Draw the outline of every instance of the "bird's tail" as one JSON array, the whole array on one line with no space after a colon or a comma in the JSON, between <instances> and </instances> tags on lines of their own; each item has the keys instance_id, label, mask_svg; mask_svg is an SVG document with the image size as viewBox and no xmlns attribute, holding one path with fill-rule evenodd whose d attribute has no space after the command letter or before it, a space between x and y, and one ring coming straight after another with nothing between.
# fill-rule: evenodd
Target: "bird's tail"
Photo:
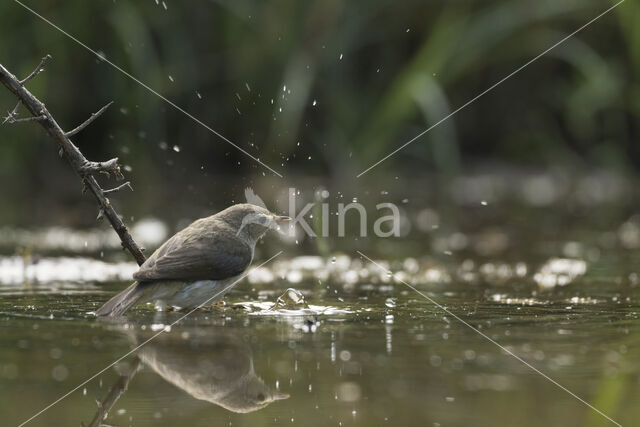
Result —
<instances>
[{"instance_id":1,"label":"bird's tail","mask_svg":"<svg viewBox=\"0 0 640 427\"><path fill-rule=\"evenodd\" d=\"M108 301L100 308L96 312L96 316L108 316L113 317L120 316L126 312L130 308L137 303L138 303L143 294L143 290L141 284L137 282L131 283L131 285Z\"/></svg>"}]
</instances>

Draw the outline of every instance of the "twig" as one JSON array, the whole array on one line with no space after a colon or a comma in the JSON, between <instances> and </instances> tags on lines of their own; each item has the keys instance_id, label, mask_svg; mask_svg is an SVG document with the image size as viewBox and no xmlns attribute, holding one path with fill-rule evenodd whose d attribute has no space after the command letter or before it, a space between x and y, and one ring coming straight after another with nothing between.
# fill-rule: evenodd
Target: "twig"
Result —
<instances>
[{"instance_id":1,"label":"twig","mask_svg":"<svg viewBox=\"0 0 640 427\"><path fill-rule=\"evenodd\" d=\"M10 115L10 116L6 117L3 123L7 123L11 124L28 122L46 120L46 116L43 115L39 116L34 116L25 118L21 118L17 119Z\"/></svg>"},{"instance_id":2,"label":"twig","mask_svg":"<svg viewBox=\"0 0 640 427\"><path fill-rule=\"evenodd\" d=\"M39 65L24 79L20 81L19 82L20 85L23 85L44 70L44 67L48 60L52 58L51 55L47 54L47 55L43 57Z\"/></svg>"},{"instance_id":3,"label":"twig","mask_svg":"<svg viewBox=\"0 0 640 427\"><path fill-rule=\"evenodd\" d=\"M58 124L42 102L37 99L31 92L24 87L25 83L37 75L43 68L50 55L46 55L37 68L21 82L0 63L0 82L10 90L36 119L37 121L57 143L68 162L81 179L83 183L83 187L87 189L94 195L101 210L119 236L123 247L129 251L136 260L138 264L142 264L146 259L141 249L133 239L120 217L114 209L100 186L92 174L97 173L113 174L119 179L123 179L117 157L105 162L94 162L88 161ZM14 118L20 103L9 116L13 120L23 120Z\"/></svg>"},{"instance_id":4,"label":"twig","mask_svg":"<svg viewBox=\"0 0 640 427\"><path fill-rule=\"evenodd\" d=\"M17 116L17 112L19 108L22 104L21 100L18 100L18 102L14 108L11 112L8 112L8 114L4 121L3 120L3 124L9 122Z\"/></svg>"},{"instance_id":5,"label":"twig","mask_svg":"<svg viewBox=\"0 0 640 427\"><path fill-rule=\"evenodd\" d=\"M114 188L106 190L103 190L103 193L106 194L116 192L126 187L127 187L132 191L134 191L129 181L126 182Z\"/></svg>"},{"instance_id":6,"label":"twig","mask_svg":"<svg viewBox=\"0 0 640 427\"><path fill-rule=\"evenodd\" d=\"M66 133L66 137L70 137L75 135L81 131L85 128L93 121L103 113L107 108L113 104L113 101L111 101L100 109L100 110L95 113L92 113L90 117L84 122L80 125L74 129Z\"/></svg>"}]
</instances>

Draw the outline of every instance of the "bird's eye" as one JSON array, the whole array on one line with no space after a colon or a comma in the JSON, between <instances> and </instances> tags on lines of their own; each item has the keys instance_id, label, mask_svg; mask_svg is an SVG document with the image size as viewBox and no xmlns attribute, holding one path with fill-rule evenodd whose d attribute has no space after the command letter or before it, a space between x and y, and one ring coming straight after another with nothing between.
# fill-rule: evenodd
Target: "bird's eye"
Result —
<instances>
[{"instance_id":1,"label":"bird's eye","mask_svg":"<svg viewBox=\"0 0 640 427\"><path fill-rule=\"evenodd\" d=\"M267 220L267 218L263 216L261 216L258 218L258 222L263 225L266 224Z\"/></svg>"},{"instance_id":2,"label":"bird's eye","mask_svg":"<svg viewBox=\"0 0 640 427\"><path fill-rule=\"evenodd\" d=\"M258 401L261 402L265 400L265 395L263 393L259 393L257 396Z\"/></svg>"}]
</instances>

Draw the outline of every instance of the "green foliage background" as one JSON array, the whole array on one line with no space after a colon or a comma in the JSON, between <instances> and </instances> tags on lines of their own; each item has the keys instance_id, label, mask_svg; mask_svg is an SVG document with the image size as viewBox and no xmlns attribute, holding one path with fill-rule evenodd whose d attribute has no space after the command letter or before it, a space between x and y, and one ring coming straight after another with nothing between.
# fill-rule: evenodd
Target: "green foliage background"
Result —
<instances>
[{"instance_id":1,"label":"green foliage background","mask_svg":"<svg viewBox=\"0 0 640 427\"><path fill-rule=\"evenodd\" d=\"M465 1L336 1L165 1L166 7L153 1L76 1L27 1L27 5L283 174L286 178L271 185L294 186L298 176L311 177L314 183L352 185L357 174L612 5L609 1ZM635 174L640 164L637 140L640 111L640 29L636 24L640 6L629 0L375 169L367 179L378 180L399 176L413 178L429 173L446 180L480 165L521 169L611 169L624 174ZM133 214L166 208L165 200L189 200L204 211L220 201L229 202L238 197L244 187L274 175L11 0L0 3L0 62L21 77L29 73L46 52L54 56L46 71L28 85L65 128L72 128L111 99L116 105L74 140L90 160L102 160L116 155L132 169L127 174L138 191L135 196L123 195ZM4 206L0 213L2 223L61 221L87 222L86 212L69 208L78 198L78 183L43 132L34 123L0 127L0 192ZM5 110L13 109L14 99L4 90L0 92L0 105Z\"/></svg>"}]
</instances>

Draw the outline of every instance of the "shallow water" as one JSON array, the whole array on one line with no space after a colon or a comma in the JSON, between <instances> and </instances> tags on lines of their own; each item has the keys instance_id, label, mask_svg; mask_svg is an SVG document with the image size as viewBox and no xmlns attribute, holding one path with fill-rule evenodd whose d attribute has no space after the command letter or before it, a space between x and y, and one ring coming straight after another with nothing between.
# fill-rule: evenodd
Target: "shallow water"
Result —
<instances>
[{"instance_id":1,"label":"shallow water","mask_svg":"<svg viewBox=\"0 0 640 427\"><path fill-rule=\"evenodd\" d=\"M119 275L130 274L135 265L76 258L51 257L20 266L24 258L11 257L0 260L3 283L0 302L0 412L5 426L20 424L154 335L159 335L31 421L29 425L90 425L98 410L98 402L110 407L104 422L109 425L254 425L432 425L436 426L555 425L593 426L614 424L489 341L489 337L621 424L633 426L640 414L635 402L640 398L638 319L638 279L632 272L632 261L624 256L601 256L597 261L553 257L536 263L425 258L375 262L393 269L393 275L362 258L339 255L327 257L283 257L255 271L225 297L225 305L197 311L174 325L185 313L157 313L149 306L133 310L124 322L97 321L90 312L127 284ZM405 282L448 309L449 314L407 286ZM277 298L289 288L296 289L289 297ZM450 313L487 335L482 336ZM55 276L62 270L68 277Z\"/></svg>"}]
</instances>

